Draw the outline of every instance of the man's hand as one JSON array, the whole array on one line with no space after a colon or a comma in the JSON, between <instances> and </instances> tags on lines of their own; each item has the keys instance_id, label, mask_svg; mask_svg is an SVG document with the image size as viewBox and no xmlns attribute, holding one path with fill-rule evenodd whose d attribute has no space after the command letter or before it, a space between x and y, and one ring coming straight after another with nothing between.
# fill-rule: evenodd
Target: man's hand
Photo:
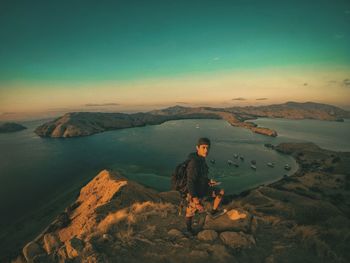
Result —
<instances>
[{"instance_id":1,"label":"man's hand","mask_svg":"<svg viewBox=\"0 0 350 263\"><path fill-rule=\"evenodd\" d=\"M196 208L199 212L203 212L204 210L204 208L201 204L198 198L196 197L194 197L193 199L194 205L195 203Z\"/></svg>"},{"instance_id":2,"label":"man's hand","mask_svg":"<svg viewBox=\"0 0 350 263\"><path fill-rule=\"evenodd\" d=\"M203 212L204 211L204 207L199 203L197 205L196 203L196 208L199 212Z\"/></svg>"},{"instance_id":3,"label":"man's hand","mask_svg":"<svg viewBox=\"0 0 350 263\"><path fill-rule=\"evenodd\" d=\"M210 179L209 183L208 181L209 186L213 186L218 185L221 183L214 180L215 179Z\"/></svg>"}]
</instances>

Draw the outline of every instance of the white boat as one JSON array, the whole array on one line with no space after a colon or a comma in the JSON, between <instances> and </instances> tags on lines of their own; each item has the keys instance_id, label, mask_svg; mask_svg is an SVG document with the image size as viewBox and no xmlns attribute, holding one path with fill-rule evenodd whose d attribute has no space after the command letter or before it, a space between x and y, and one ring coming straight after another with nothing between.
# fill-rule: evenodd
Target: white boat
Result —
<instances>
[{"instance_id":1,"label":"white boat","mask_svg":"<svg viewBox=\"0 0 350 263\"><path fill-rule=\"evenodd\" d=\"M257 169L255 165L251 165L250 167L254 170L256 170Z\"/></svg>"},{"instance_id":2,"label":"white boat","mask_svg":"<svg viewBox=\"0 0 350 263\"><path fill-rule=\"evenodd\" d=\"M284 169L288 171L291 170L291 166L290 168L289 164L286 164L284 167Z\"/></svg>"},{"instance_id":3,"label":"white boat","mask_svg":"<svg viewBox=\"0 0 350 263\"><path fill-rule=\"evenodd\" d=\"M272 168L274 167L274 163L270 162L268 162L267 165L268 166Z\"/></svg>"}]
</instances>

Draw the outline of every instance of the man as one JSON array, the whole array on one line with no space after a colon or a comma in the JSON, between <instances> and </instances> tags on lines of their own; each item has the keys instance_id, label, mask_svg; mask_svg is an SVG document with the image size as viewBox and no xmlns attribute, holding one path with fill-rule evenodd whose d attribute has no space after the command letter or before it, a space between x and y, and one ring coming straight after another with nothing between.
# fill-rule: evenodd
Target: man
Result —
<instances>
[{"instance_id":1,"label":"man","mask_svg":"<svg viewBox=\"0 0 350 263\"><path fill-rule=\"evenodd\" d=\"M187 179L188 197L187 195L188 204L186 210L186 221L187 231L193 234L192 223L192 219L196 212L203 212L204 210L203 204L202 202L204 198L209 196L215 198L212 209L210 213L214 216L222 212L218 212L218 207L221 201L224 194L224 189L219 190L213 186L217 184L217 182L213 180L209 180L208 175L208 167L205 159L209 153L210 147L210 140L207 138L200 138L198 141L196 146L197 152L191 153L189 156L189 162L187 166Z\"/></svg>"}]
</instances>

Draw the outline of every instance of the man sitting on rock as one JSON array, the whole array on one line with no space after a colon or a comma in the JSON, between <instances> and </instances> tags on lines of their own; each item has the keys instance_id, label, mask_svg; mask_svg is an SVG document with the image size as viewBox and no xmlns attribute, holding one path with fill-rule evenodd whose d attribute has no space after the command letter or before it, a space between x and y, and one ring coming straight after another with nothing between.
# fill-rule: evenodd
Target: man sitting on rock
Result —
<instances>
[{"instance_id":1,"label":"man sitting on rock","mask_svg":"<svg viewBox=\"0 0 350 263\"><path fill-rule=\"evenodd\" d=\"M208 167L205 159L209 153L210 147L210 140L207 138L200 138L196 146L197 152L191 153L188 158L190 160L187 166L187 188L188 192L187 197L188 204L186 210L186 221L187 231L192 234L194 234L192 227L192 219L196 212L204 212L203 201L206 197L210 197L215 198L210 214L214 217L224 212L217 209L221 201L224 194L224 189L219 189L213 186L219 184L213 180L209 180L208 175L209 166Z\"/></svg>"}]
</instances>

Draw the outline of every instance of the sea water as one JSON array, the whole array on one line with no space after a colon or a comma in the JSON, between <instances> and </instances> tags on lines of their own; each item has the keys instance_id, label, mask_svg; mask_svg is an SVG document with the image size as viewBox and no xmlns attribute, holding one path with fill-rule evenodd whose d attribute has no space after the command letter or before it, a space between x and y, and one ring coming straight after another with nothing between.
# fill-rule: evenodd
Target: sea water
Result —
<instances>
[{"instance_id":1,"label":"sea water","mask_svg":"<svg viewBox=\"0 0 350 263\"><path fill-rule=\"evenodd\" d=\"M111 169L121 172L124 176L161 191L170 190L170 176L176 165L185 160L190 152L194 152L197 139L204 136L211 139L212 145L207 159L210 177L219 181L227 193L238 193L246 189L277 180L296 171L298 166L290 156L281 154L264 146L265 142L275 144L286 141L312 141L323 147L335 150L350 151L350 146L346 136L350 130L349 120L342 122L333 122L309 120L297 121L277 119L260 119L256 120L259 125L275 129L280 135L276 138L260 135L243 128L233 127L223 120L179 120L166 122L160 125L156 125L110 131L85 137L64 139L40 138L34 132L35 128L46 121L21 122L29 129L13 133L0 134L0 232L10 223L66 194L78 194L79 189L103 169ZM292 168L289 172L283 169L285 164L289 164ZM256 171L251 168L251 160L256 162ZM272 168L267 166L268 161L276 165ZM236 163L238 167L229 164L229 160ZM235 154L245 159L235 158ZM214 164L209 160L216 160Z\"/></svg>"}]
</instances>

